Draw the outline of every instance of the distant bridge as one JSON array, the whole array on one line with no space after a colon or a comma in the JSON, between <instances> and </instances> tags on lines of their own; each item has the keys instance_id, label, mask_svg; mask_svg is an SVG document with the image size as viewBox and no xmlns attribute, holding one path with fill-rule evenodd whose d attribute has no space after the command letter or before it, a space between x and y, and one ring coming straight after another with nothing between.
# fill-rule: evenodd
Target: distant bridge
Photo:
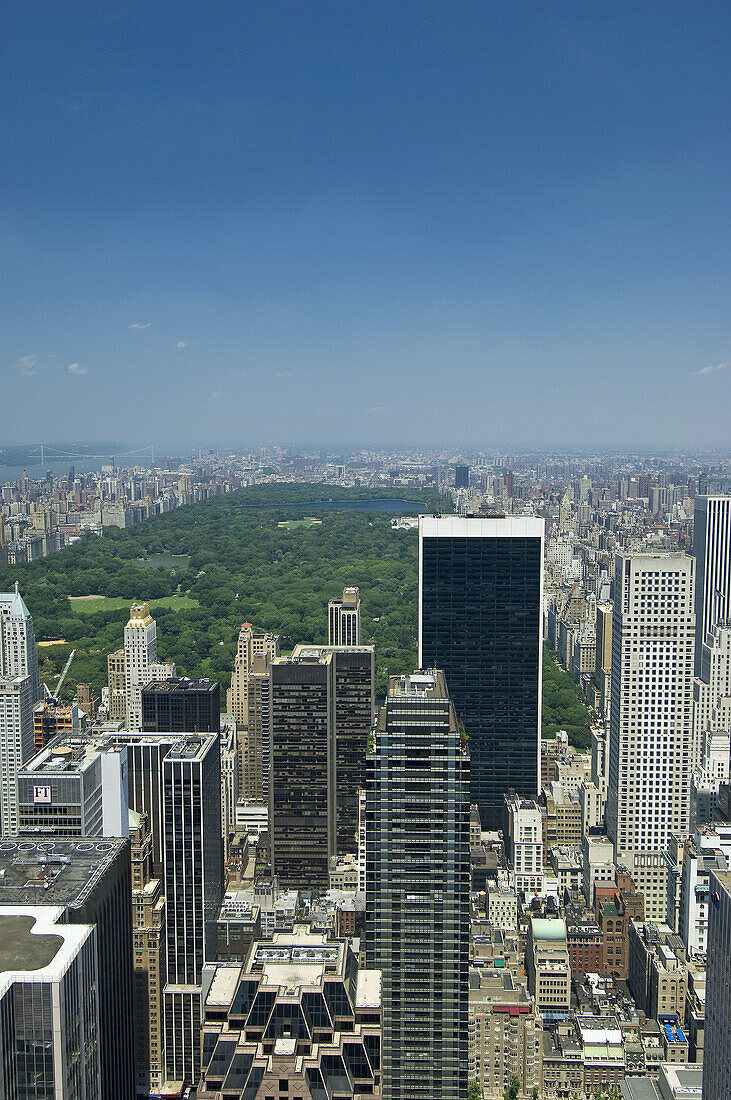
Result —
<instances>
[{"instance_id":1,"label":"distant bridge","mask_svg":"<svg viewBox=\"0 0 731 1100\"><path fill-rule=\"evenodd\" d=\"M94 459L114 459L138 456L149 455L154 465L154 443L129 451L113 453L108 451L100 454L66 451L48 444L40 444L39 446L28 450L28 454L40 454L40 464L44 465L46 458L54 459L67 458L79 460Z\"/></svg>"}]
</instances>

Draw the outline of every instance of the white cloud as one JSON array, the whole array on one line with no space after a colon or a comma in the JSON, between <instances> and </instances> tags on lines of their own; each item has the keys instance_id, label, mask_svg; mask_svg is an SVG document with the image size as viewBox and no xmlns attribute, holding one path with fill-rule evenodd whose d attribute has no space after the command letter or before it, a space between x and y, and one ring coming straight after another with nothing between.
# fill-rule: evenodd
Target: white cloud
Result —
<instances>
[{"instance_id":1,"label":"white cloud","mask_svg":"<svg viewBox=\"0 0 731 1100\"><path fill-rule=\"evenodd\" d=\"M176 347L182 349L187 347L187 342L182 340L178 340L176 344Z\"/></svg>"},{"instance_id":2,"label":"white cloud","mask_svg":"<svg viewBox=\"0 0 731 1100\"><path fill-rule=\"evenodd\" d=\"M16 362L16 368L22 376L28 377L36 374L41 358L39 355L27 355L18 358Z\"/></svg>"},{"instance_id":3,"label":"white cloud","mask_svg":"<svg viewBox=\"0 0 731 1100\"><path fill-rule=\"evenodd\" d=\"M211 395L214 399L222 396L222 390L215 390L217 391L213 391Z\"/></svg>"},{"instance_id":4,"label":"white cloud","mask_svg":"<svg viewBox=\"0 0 731 1100\"><path fill-rule=\"evenodd\" d=\"M375 406L369 409L370 414L380 414L385 413L389 410L387 406Z\"/></svg>"},{"instance_id":5,"label":"white cloud","mask_svg":"<svg viewBox=\"0 0 731 1100\"><path fill-rule=\"evenodd\" d=\"M136 330L142 330L147 329L151 326L152 322L143 323L135 322L130 325L130 328Z\"/></svg>"},{"instance_id":6,"label":"white cloud","mask_svg":"<svg viewBox=\"0 0 731 1100\"><path fill-rule=\"evenodd\" d=\"M706 375L723 371L728 368L728 363L720 363L715 365L709 365L696 372L699 375Z\"/></svg>"},{"instance_id":7,"label":"white cloud","mask_svg":"<svg viewBox=\"0 0 731 1100\"><path fill-rule=\"evenodd\" d=\"M275 377L280 378L286 378L293 377L293 372L286 370L280 370L275 373Z\"/></svg>"},{"instance_id":8,"label":"white cloud","mask_svg":"<svg viewBox=\"0 0 731 1100\"><path fill-rule=\"evenodd\" d=\"M81 367L79 363L73 363L69 364L68 369L69 373L80 375L86 375L88 368L84 367Z\"/></svg>"}]
</instances>

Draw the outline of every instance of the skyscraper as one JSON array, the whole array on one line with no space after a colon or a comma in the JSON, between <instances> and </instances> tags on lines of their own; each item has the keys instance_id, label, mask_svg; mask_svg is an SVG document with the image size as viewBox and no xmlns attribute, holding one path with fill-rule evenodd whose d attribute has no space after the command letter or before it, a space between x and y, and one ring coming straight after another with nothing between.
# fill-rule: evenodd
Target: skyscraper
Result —
<instances>
[{"instance_id":1,"label":"skyscraper","mask_svg":"<svg viewBox=\"0 0 731 1100\"><path fill-rule=\"evenodd\" d=\"M88 1085L72 1092L64 1081L56 1081L56 1092L38 1090L27 1084L19 1096L77 1096L90 1100L96 1097L135 1100L133 1039L131 901L129 841L120 839L100 838L79 840L55 836L52 843L4 838L0 858L3 906L30 907L47 910L49 918L71 926L94 926L98 985L98 1056L101 1072L101 1092ZM71 1043L71 1072L73 1081L84 1058L79 1059L76 1026L84 1027L84 1021L76 1015L81 1012L88 1022L87 989L80 982L93 981L94 972L85 967L78 975L79 985L68 985L69 999L63 1006L63 1028ZM24 1036L41 1056L40 1064L26 1068L31 1083L36 1072L45 1073L43 1052L57 1041L46 1031L39 1043L33 1033ZM92 1053L96 1044L96 1016L94 1012L94 1028L85 1032L86 1050ZM50 1014L41 1022L48 1028ZM64 956L55 956L59 965Z\"/></svg>"},{"instance_id":2,"label":"skyscraper","mask_svg":"<svg viewBox=\"0 0 731 1100\"><path fill-rule=\"evenodd\" d=\"M731 496L710 496L696 496L694 506L694 526L693 555L696 561L695 596L695 676L701 675L702 646L709 631L718 623L728 623L731 619Z\"/></svg>"},{"instance_id":3,"label":"skyscraper","mask_svg":"<svg viewBox=\"0 0 731 1100\"><path fill-rule=\"evenodd\" d=\"M710 897L708 927L707 982L705 1004L705 1023L702 1100L728 1100L731 1091L731 871L713 871L710 877L709 889Z\"/></svg>"},{"instance_id":4,"label":"skyscraper","mask_svg":"<svg viewBox=\"0 0 731 1100\"><path fill-rule=\"evenodd\" d=\"M419 662L422 668L442 668L455 710L470 739L470 800L478 805L483 828L501 828L505 794L512 789L522 797L535 798L539 791L542 652L542 576L544 520L533 517L472 518L421 516L419 530Z\"/></svg>"},{"instance_id":5,"label":"skyscraper","mask_svg":"<svg viewBox=\"0 0 731 1100\"><path fill-rule=\"evenodd\" d=\"M108 707L108 717L112 720L118 720L125 721L126 713L125 649L121 648L108 654L107 661Z\"/></svg>"},{"instance_id":6,"label":"skyscraper","mask_svg":"<svg viewBox=\"0 0 731 1100\"><path fill-rule=\"evenodd\" d=\"M161 881L153 876L152 838L147 815L129 811L131 854L132 890L133 974L136 1082L138 1095L158 1094L164 1081L164 1044L163 991L166 979L165 900Z\"/></svg>"},{"instance_id":7,"label":"skyscraper","mask_svg":"<svg viewBox=\"0 0 731 1100\"><path fill-rule=\"evenodd\" d=\"M241 793L245 799L268 799L270 763L270 682L269 668L272 658L269 653L253 654L250 668L246 677L246 706L247 720L245 725L237 728L240 761Z\"/></svg>"},{"instance_id":8,"label":"skyscraper","mask_svg":"<svg viewBox=\"0 0 731 1100\"><path fill-rule=\"evenodd\" d=\"M367 760L366 805L366 955L368 967L382 970L383 1038L383 1099L464 1100L467 1094L468 1046L469 832L468 755L442 671L390 678L386 700L376 722L374 743Z\"/></svg>"},{"instance_id":9,"label":"skyscraper","mask_svg":"<svg viewBox=\"0 0 731 1100\"><path fill-rule=\"evenodd\" d=\"M359 589L355 587L346 587L343 591L342 597L330 599L328 606L328 640L330 646L358 646L360 642L360 604Z\"/></svg>"},{"instance_id":10,"label":"skyscraper","mask_svg":"<svg viewBox=\"0 0 731 1100\"><path fill-rule=\"evenodd\" d=\"M72 1097L76 1100L92 1100L101 1097L99 1015L99 975L96 930L92 924L66 924L64 906L23 904L13 905L1 904L0 909L0 1065L2 1069L0 1093L4 1100L17 1100L21 1097Z\"/></svg>"},{"instance_id":11,"label":"skyscraper","mask_svg":"<svg viewBox=\"0 0 731 1100\"><path fill-rule=\"evenodd\" d=\"M184 736L170 748L162 762L163 775L166 921L166 983L164 989L166 1079L196 1086L200 1073L201 987L204 963L215 958L216 919L223 892L223 876L219 739L217 734Z\"/></svg>"},{"instance_id":12,"label":"skyscraper","mask_svg":"<svg viewBox=\"0 0 731 1100\"><path fill-rule=\"evenodd\" d=\"M469 466L461 464L455 465L455 472L454 487L458 489L462 488L466 489L469 485Z\"/></svg>"},{"instance_id":13,"label":"skyscraper","mask_svg":"<svg viewBox=\"0 0 731 1100\"><path fill-rule=\"evenodd\" d=\"M0 593L0 677L13 678L20 676L30 676L32 699L34 703L41 699L41 688L32 617L19 593L17 582L12 593Z\"/></svg>"},{"instance_id":14,"label":"skyscraper","mask_svg":"<svg viewBox=\"0 0 731 1100\"><path fill-rule=\"evenodd\" d=\"M271 666L271 781L269 785L270 825L273 870L283 885L307 889L327 888L329 859L338 854L357 850L358 791L365 777L365 755L373 719L374 697L374 651L372 646L333 647L298 645L290 658L277 658Z\"/></svg>"},{"instance_id":15,"label":"skyscraper","mask_svg":"<svg viewBox=\"0 0 731 1100\"><path fill-rule=\"evenodd\" d=\"M152 682L142 688L141 696L142 714L142 729L147 732L218 732L220 727L220 687L218 682L208 678L196 679L172 677L163 681Z\"/></svg>"},{"instance_id":16,"label":"skyscraper","mask_svg":"<svg viewBox=\"0 0 731 1100\"><path fill-rule=\"evenodd\" d=\"M18 675L11 677L0 677L0 829L3 835L18 833L17 775L24 762L34 755L33 696L33 682L30 675Z\"/></svg>"},{"instance_id":17,"label":"skyscraper","mask_svg":"<svg viewBox=\"0 0 731 1100\"><path fill-rule=\"evenodd\" d=\"M74 735L60 735L19 769L17 778L18 800L18 833L25 836L46 837L62 834L68 837L126 837L129 830L126 747L95 741L78 733Z\"/></svg>"},{"instance_id":18,"label":"skyscraper","mask_svg":"<svg viewBox=\"0 0 731 1100\"><path fill-rule=\"evenodd\" d=\"M719 734L725 744L727 760L731 746L731 625L715 624L707 633L701 648L699 671L693 682L693 718L694 730L692 763L694 767L706 764L705 755L709 735Z\"/></svg>"},{"instance_id":19,"label":"skyscraper","mask_svg":"<svg viewBox=\"0 0 731 1100\"><path fill-rule=\"evenodd\" d=\"M666 911L666 873L662 854L671 834L681 835L689 832L692 725L692 681L694 626L694 559L684 554L672 553L618 554L615 560L615 590L612 635L612 654L607 831L615 846L616 862L626 865L645 901L645 915L650 921L664 920Z\"/></svg>"},{"instance_id":20,"label":"skyscraper","mask_svg":"<svg viewBox=\"0 0 731 1100\"><path fill-rule=\"evenodd\" d=\"M16 782L18 770L33 754L35 744L33 710L41 695L40 681L32 618L20 594L17 583L12 593L0 593L0 830L6 835L17 832L17 797Z\"/></svg>"},{"instance_id":21,"label":"skyscraper","mask_svg":"<svg viewBox=\"0 0 731 1100\"><path fill-rule=\"evenodd\" d=\"M280 653L280 636L269 633L256 634L251 623L244 622L240 630L230 687L227 692L227 710L235 718L240 757L241 794L247 798L266 798L269 766L269 664Z\"/></svg>"},{"instance_id":22,"label":"skyscraper","mask_svg":"<svg viewBox=\"0 0 731 1100\"><path fill-rule=\"evenodd\" d=\"M175 665L158 663L157 658L156 624L150 613L148 603L132 604L129 620L124 630L124 653L126 726L131 730L142 730L142 716L141 689L154 680L166 680L175 674Z\"/></svg>"},{"instance_id":23,"label":"skyscraper","mask_svg":"<svg viewBox=\"0 0 731 1100\"><path fill-rule=\"evenodd\" d=\"M269 633L255 634L251 623L245 622L241 627L238 639L231 684L227 694L227 711L232 714L240 727L246 727L248 720L248 674L255 656L266 656L271 659L279 655L279 636Z\"/></svg>"},{"instance_id":24,"label":"skyscraper","mask_svg":"<svg viewBox=\"0 0 731 1100\"><path fill-rule=\"evenodd\" d=\"M204 1073L197 1094L200 1100L218 1100L222 1096L242 1098L287 1097L347 1100L380 1096L380 973L358 970L357 957L346 940L332 941L323 934L299 928L292 933L274 932L273 940L255 940L244 952L243 965L219 970L207 993L203 1026ZM226 972L226 981L217 980Z\"/></svg>"}]
</instances>

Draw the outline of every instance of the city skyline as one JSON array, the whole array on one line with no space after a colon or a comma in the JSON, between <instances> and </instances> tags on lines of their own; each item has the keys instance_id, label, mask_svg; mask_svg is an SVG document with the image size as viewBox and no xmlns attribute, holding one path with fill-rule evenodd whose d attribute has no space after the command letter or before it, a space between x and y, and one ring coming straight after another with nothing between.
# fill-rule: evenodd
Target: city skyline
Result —
<instances>
[{"instance_id":1,"label":"city skyline","mask_svg":"<svg viewBox=\"0 0 731 1100\"><path fill-rule=\"evenodd\" d=\"M2 74L5 163L2 381L14 437L57 438L59 420L77 419L80 406L99 427L124 426L132 442L171 446L190 439L345 443L351 439L353 407L362 442L474 439L499 431L498 443L569 442L578 423L596 445L723 445L729 388L727 137L724 73L731 12L715 1L697 12L675 3L579 10L570 3L494 5L334 5L222 5L185 14L169 3L150 9L134 0L112 11L43 3L10 12L3 34L13 63ZM638 395L652 394L652 417ZM164 421L154 395L165 393Z\"/></svg>"},{"instance_id":2,"label":"city skyline","mask_svg":"<svg viewBox=\"0 0 731 1100\"><path fill-rule=\"evenodd\" d=\"M333 475L329 483L271 485L272 468L265 454L243 461L201 457L189 468L84 475L3 485L0 549L16 563L7 571L0 688L38 657L44 689L15 789L9 772L3 786L19 828L3 836L5 875L23 889L0 914L6 946L0 976L22 982L29 922L51 928L65 874L84 878L73 852L89 860L121 843L132 922L132 989L98 985L100 1026L118 1011L121 1037L135 1033L137 1081L143 1095L183 1095L187 1085L243 1097L253 1088L320 1100L326 1077L347 1097L407 1095L560 1100L567 1095L635 1095L681 1099L684 1085L701 1088L705 1018L709 1087L720 1069L729 1008L712 970L725 939L723 882L731 859L729 628L716 619L728 549L728 526L716 521L728 500L729 476L689 462L542 461L533 464L371 461L274 460L291 477ZM56 1080L57 1061L38 1062L44 1010L33 1002L34 1046L18 1026L3 1031L3 1053L21 1080L31 1050L37 1079ZM99 692L65 593L82 584L81 615L121 603L118 621L88 633L109 681ZM695 606L710 608L700 676L694 680ZM126 1058L125 1052L104 1042L98 1051L103 1076ZM340 610L354 629L336 645L323 643ZM149 603L113 596L117 584L151 590ZM111 946L100 914L87 912L99 945ZM412 667L418 625L420 670L393 675L392 668ZM296 642L291 656L278 655L280 638ZM383 619L397 629L375 639ZM85 540L71 533L92 518Z\"/></svg>"}]
</instances>

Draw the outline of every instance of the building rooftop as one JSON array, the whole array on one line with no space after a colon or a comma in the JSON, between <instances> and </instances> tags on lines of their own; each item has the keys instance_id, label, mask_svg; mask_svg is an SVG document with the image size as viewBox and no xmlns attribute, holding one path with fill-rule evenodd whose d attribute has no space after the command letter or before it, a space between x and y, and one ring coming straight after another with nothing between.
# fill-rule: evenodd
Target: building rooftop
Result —
<instances>
[{"instance_id":1,"label":"building rooftop","mask_svg":"<svg viewBox=\"0 0 731 1100\"><path fill-rule=\"evenodd\" d=\"M238 983L241 967L237 965L224 965L216 966L213 978L206 999L206 1005L220 1005L229 1006L232 1000Z\"/></svg>"},{"instance_id":2,"label":"building rooftop","mask_svg":"<svg viewBox=\"0 0 731 1100\"><path fill-rule=\"evenodd\" d=\"M245 965L246 973L261 973L265 983L293 991L301 987L321 984L326 974L341 975L345 974L347 945L343 942L328 941L325 934L312 932L303 928L296 928L292 933L275 933L273 940L259 940L252 944Z\"/></svg>"},{"instance_id":3,"label":"building rooftop","mask_svg":"<svg viewBox=\"0 0 731 1100\"><path fill-rule=\"evenodd\" d=\"M294 647L291 656L275 658L275 663L304 663L308 662L327 663L334 653L359 654L369 654L374 652L374 645L343 646L308 643L300 643Z\"/></svg>"},{"instance_id":4,"label":"building rooftop","mask_svg":"<svg viewBox=\"0 0 731 1100\"><path fill-rule=\"evenodd\" d=\"M164 694L191 691L206 692L212 695L219 686L219 682L208 678L193 679L185 677L174 677L164 681L151 681L143 690L147 693Z\"/></svg>"},{"instance_id":5,"label":"building rooftop","mask_svg":"<svg viewBox=\"0 0 731 1100\"><path fill-rule=\"evenodd\" d=\"M713 874L715 878L727 893L731 895L731 870L714 870Z\"/></svg>"},{"instance_id":6,"label":"building rooftop","mask_svg":"<svg viewBox=\"0 0 731 1100\"><path fill-rule=\"evenodd\" d=\"M444 673L440 670L434 669L416 670L411 674L390 676L388 683L388 694L390 698L422 696L437 700L448 700L449 697Z\"/></svg>"},{"instance_id":7,"label":"building rooftop","mask_svg":"<svg viewBox=\"0 0 731 1100\"><path fill-rule=\"evenodd\" d=\"M52 740L35 756L22 767L21 772L37 774L43 772L50 772L54 774L61 772L82 772L89 768L102 753L120 753L122 747L99 739L93 739L85 735L73 734L61 734Z\"/></svg>"},{"instance_id":8,"label":"building rooftop","mask_svg":"<svg viewBox=\"0 0 731 1100\"><path fill-rule=\"evenodd\" d=\"M565 943L567 934L565 921L560 918L548 919L547 918L531 918L532 933L534 941L543 941L561 943Z\"/></svg>"},{"instance_id":9,"label":"building rooftop","mask_svg":"<svg viewBox=\"0 0 731 1100\"><path fill-rule=\"evenodd\" d=\"M202 758L208 750L211 740L218 740L217 734L191 734L179 735L166 755L165 761L184 760L192 760Z\"/></svg>"},{"instance_id":10,"label":"building rooftop","mask_svg":"<svg viewBox=\"0 0 731 1100\"><path fill-rule=\"evenodd\" d=\"M381 1002L382 973L379 969L365 970L361 969L358 973L356 997L356 1007L360 1009L375 1008L380 1008Z\"/></svg>"},{"instance_id":11,"label":"building rooftop","mask_svg":"<svg viewBox=\"0 0 731 1100\"><path fill-rule=\"evenodd\" d=\"M79 906L126 845L126 840L99 837L83 839L61 838L38 841L3 837L0 841L0 905L27 906Z\"/></svg>"},{"instance_id":12,"label":"building rooftop","mask_svg":"<svg viewBox=\"0 0 731 1100\"><path fill-rule=\"evenodd\" d=\"M53 980L61 975L78 949L93 932L93 926L82 924L64 924L64 906L7 905L3 903L0 907L0 993L14 980L38 981L43 977Z\"/></svg>"},{"instance_id":13,"label":"building rooftop","mask_svg":"<svg viewBox=\"0 0 731 1100\"><path fill-rule=\"evenodd\" d=\"M9 605L9 612L11 616L20 617L24 619L30 619L30 614L27 607L19 593L18 585L16 582L14 591L7 593L0 593L0 604L4 604Z\"/></svg>"}]
</instances>

